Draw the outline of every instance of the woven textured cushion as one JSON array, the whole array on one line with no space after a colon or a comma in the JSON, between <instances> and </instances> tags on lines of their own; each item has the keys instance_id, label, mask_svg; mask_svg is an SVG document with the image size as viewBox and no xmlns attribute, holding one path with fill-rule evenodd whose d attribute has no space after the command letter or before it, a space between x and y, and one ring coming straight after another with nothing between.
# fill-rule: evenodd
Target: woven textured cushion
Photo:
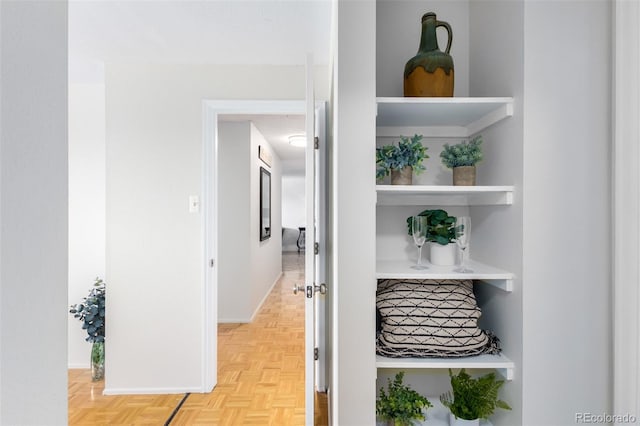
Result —
<instances>
[{"instance_id":1,"label":"woven textured cushion","mask_svg":"<svg viewBox=\"0 0 640 426\"><path fill-rule=\"evenodd\" d=\"M377 339L377 353L389 357L460 357L500 352L498 339L494 335L478 328L477 322L482 313L474 297L472 280L378 280L377 305L381 321L381 329Z\"/></svg>"}]
</instances>

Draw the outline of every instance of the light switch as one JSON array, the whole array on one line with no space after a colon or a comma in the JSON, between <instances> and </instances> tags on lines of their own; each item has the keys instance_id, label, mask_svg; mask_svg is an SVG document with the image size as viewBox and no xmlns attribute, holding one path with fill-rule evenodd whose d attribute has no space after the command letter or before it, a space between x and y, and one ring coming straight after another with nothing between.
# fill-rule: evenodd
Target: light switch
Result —
<instances>
[{"instance_id":1,"label":"light switch","mask_svg":"<svg viewBox=\"0 0 640 426\"><path fill-rule=\"evenodd\" d=\"M189 196L189 212L192 213L198 213L200 208L200 204L199 197L197 196Z\"/></svg>"}]
</instances>

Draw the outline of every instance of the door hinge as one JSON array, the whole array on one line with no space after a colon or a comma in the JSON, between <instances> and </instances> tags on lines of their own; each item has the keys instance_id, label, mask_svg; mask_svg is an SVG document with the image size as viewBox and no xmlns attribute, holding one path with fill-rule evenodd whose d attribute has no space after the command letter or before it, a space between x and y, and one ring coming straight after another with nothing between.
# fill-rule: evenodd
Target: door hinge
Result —
<instances>
[{"instance_id":1,"label":"door hinge","mask_svg":"<svg viewBox=\"0 0 640 426\"><path fill-rule=\"evenodd\" d=\"M314 360L316 360L316 362L319 358L319 350L318 348L314 348Z\"/></svg>"},{"instance_id":2,"label":"door hinge","mask_svg":"<svg viewBox=\"0 0 640 426\"><path fill-rule=\"evenodd\" d=\"M215 265L215 259L210 259L209 264L212 269Z\"/></svg>"},{"instance_id":3,"label":"door hinge","mask_svg":"<svg viewBox=\"0 0 640 426\"><path fill-rule=\"evenodd\" d=\"M314 244L314 254L317 255L319 254L319 244L320 243L316 242Z\"/></svg>"},{"instance_id":4,"label":"door hinge","mask_svg":"<svg viewBox=\"0 0 640 426\"><path fill-rule=\"evenodd\" d=\"M314 149L319 149L319 137L315 136L317 137L314 137Z\"/></svg>"}]
</instances>

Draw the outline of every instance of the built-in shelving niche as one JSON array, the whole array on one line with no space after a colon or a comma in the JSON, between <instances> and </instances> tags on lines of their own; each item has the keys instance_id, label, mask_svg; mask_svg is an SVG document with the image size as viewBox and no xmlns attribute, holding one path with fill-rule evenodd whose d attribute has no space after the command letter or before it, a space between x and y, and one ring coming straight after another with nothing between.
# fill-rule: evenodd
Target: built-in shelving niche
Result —
<instances>
[{"instance_id":1,"label":"built-in shelving niche","mask_svg":"<svg viewBox=\"0 0 640 426\"><path fill-rule=\"evenodd\" d=\"M513 98L507 97L483 98L412 98L386 97L377 99L377 136L382 137L396 137L402 134L418 133L428 137L469 137L513 114ZM439 185L376 185L377 206L482 206L487 205L504 206L513 204L514 186L461 186ZM378 259L376 263L376 278L381 279L471 279L481 285L488 284L506 292L513 291L513 273L470 259L467 264L473 273L455 273L452 267L429 265L429 269L421 271L410 268L413 264L408 260L388 260ZM457 358L389 358L376 355L376 368L383 369L495 369L507 380L513 380L514 363L503 355L485 355Z\"/></svg>"}]
</instances>

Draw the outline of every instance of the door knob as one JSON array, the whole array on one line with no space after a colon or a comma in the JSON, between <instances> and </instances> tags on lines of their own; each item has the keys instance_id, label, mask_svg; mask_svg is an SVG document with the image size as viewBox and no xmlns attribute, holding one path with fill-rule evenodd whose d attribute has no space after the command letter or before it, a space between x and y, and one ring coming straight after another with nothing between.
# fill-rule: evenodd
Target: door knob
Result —
<instances>
[{"instance_id":1,"label":"door knob","mask_svg":"<svg viewBox=\"0 0 640 426\"><path fill-rule=\"evenodd\" d=\"M299 291L300 292L303 292L305 288L304 285L294 285L293 290L294 295L297 295Z\"/></svg>"},{"instance_id":2,"label":"door knob","mask_svg":"<svg viewBox=\"0 0 640 426\"><path fill-rule=\"evenodd\" d=\"M326 288L327 290L326 284L323 283L319 285L314 285L314 292L319 292L323 295L326 294Z\"/></svg>"}]
</instances>

